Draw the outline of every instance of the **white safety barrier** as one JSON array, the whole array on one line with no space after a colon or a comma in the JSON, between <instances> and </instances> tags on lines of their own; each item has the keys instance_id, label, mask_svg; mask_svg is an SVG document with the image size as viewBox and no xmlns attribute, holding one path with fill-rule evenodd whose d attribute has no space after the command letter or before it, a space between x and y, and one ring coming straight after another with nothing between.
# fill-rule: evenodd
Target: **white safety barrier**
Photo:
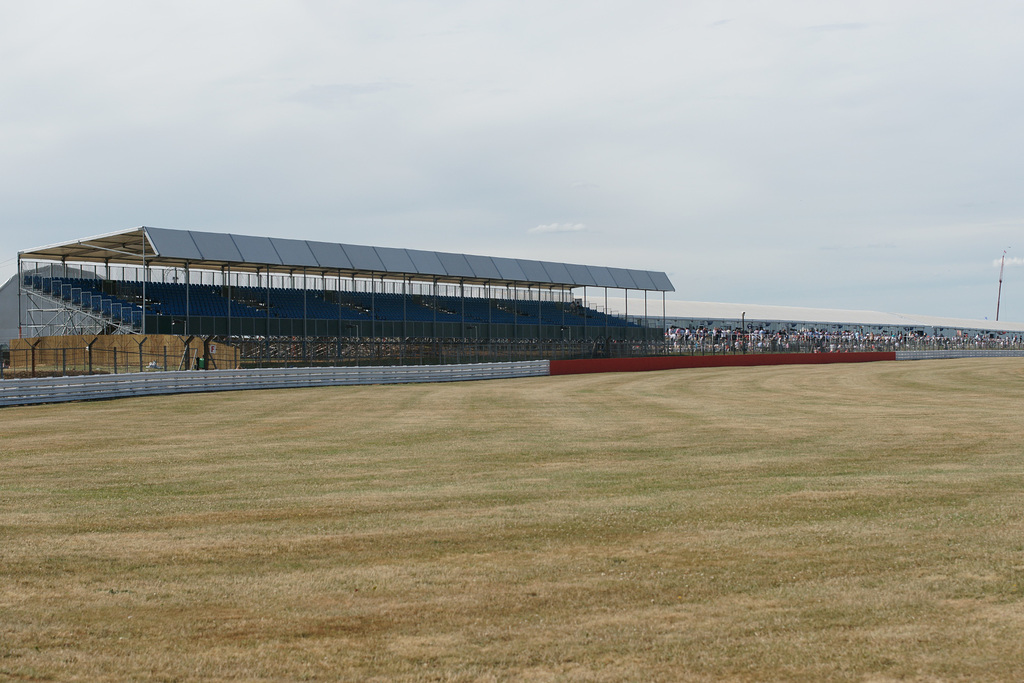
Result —
<instances>
[{"instance_id":1,"label":"white safety barrier","mask_svg":"<svg viewBox=\"0 0 1024 683\"><path fill-rule=\"evenodd\" d=\"M950 359L967 358L1012 357L1024 357L1024 350L974 350L898 351L896 353L896 360Z\"/></svg>"},{"instance_id":2,"label":"white safety barrier","mask_svg":"<svg viewBox=\"0 0 1024 683\"><path fill-rule=\"evenodd\" d=\"M547 376L549 372L549 361L532 361L423 366L391 366L312 368L290 368L160 372L29 379L6 379L0 382L0 406L48 403L183 393L351 385L441 382Z\"/></svg>"}]
</instances>

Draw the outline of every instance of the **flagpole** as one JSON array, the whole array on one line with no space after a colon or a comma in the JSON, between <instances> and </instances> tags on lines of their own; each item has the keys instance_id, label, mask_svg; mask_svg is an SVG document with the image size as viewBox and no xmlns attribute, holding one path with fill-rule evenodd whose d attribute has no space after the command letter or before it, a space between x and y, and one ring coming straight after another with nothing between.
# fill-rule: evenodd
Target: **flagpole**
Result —
<instances>
[{"instance_id":1,"label":"flagpole","mask_svg":"<svg viewBox=\"0 0 1024 683\"><path fill-rule=\"evenodd\" d=\"M997 297L997 307L996 311L995 320L998 321L999 319L999 315L1001 296L1001 291L1005 261L1006 250L1004 249L1002 255L1000 269L998 290Z\"/></svg>"}]
</instances>

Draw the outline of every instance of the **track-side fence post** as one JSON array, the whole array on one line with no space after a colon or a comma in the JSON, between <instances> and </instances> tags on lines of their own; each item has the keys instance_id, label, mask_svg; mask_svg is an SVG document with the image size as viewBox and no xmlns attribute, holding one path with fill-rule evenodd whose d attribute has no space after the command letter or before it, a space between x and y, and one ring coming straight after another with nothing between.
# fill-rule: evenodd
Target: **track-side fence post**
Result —
<instances>
[{"instance_id":1,"label":"track-side fence post","mask_svg":"<svg viewBox=\"0 0 1024 683\"><path fill-rule=\"evenodd\" d=\"M144 372L143 346L146 341L149 337L143 337L140 341L136 341L138 346L139 366L139 373Z\"/></svg>"},{"instance_id":2,"label":"track-side fence post","mask_svg":"<svg viewBox=\"0 0 1024 683\"><path fill-rule=\"evenodd\" d=\"M87 354L88 372L89 376L93 374L93 352L92 348L94 343L96 342L98 338L94 338L93 340L86 345Z\"/></svg>"}]
</instances>

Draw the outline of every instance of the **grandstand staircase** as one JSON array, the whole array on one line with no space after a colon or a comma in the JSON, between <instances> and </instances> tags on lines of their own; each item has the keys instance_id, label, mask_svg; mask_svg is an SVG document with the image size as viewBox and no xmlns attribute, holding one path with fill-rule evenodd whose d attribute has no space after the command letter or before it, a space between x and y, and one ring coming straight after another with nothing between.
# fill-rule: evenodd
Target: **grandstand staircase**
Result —
<instances>
[{"instance_id":1,"label":"grandstand staircase","mask_svg":"<svg viewBox=\"0 0 1024 683\"><path fill-rule=\"evenodd\" d=\"M127 320L122 316L121 305L110 300L102 301L103 297L99 295L80 297L78 303L74 303L70 298L47 290L39 277L25 278L29 281L22 284L22 291L28 302L27 311L29 320L25 326L30 335L35 327L37 332L45 330L47 334L63 335L84 334L135 334L141 330L141 315L132 315L126 310Z\"/></svg>"}]
</instances>

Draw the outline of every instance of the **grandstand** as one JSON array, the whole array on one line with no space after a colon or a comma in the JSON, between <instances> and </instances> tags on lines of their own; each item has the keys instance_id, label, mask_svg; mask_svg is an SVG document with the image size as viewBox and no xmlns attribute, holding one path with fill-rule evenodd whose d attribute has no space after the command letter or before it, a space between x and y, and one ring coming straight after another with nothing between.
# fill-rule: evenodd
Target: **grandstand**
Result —
<instances>
[{"instance_id":1,"label":"grandstand","mask_svg":"<svg viewBox=\"0 0 1024 683\"><path fill-rule=\"evenodd\" d=\"M666 273L555 262L146 227L137 228L21 251L18 256L18 330L21 337L91 334L168 334L219 339L229 343L317 340L321 343L346 340L453 340L531 342L535 343L606 340L657 340L662 331L629 319L630 293L635 307L647 312L649 294L660 294L661 306L673 286ZM611 290L626 300L626 310L620 315L599 304Z\"/></svg>"},{"instance_id":2,"label":"grandstand","mask_svg":"<svg viewBox=\"0 0 1024 683\"><path fill-rule=\"evenodd\" d=\"M1024 323L1020 322L934 316L906 313L893 313L869 310L832 309L770 305L751 303L727 303L668 300L665 307L657 312L657 316L646 319L647 324L672 326L691 329L706 328L761 330L775 332L807 329L834 332L853 331L867 334L904 335L916 335L942 337L974 336L999 337L1024 337ZM608 299L613 307L623 305L620 299L613 297ZM644 318L630 316L634 322L645 322Z\"/></svg>"}]
</instances>

